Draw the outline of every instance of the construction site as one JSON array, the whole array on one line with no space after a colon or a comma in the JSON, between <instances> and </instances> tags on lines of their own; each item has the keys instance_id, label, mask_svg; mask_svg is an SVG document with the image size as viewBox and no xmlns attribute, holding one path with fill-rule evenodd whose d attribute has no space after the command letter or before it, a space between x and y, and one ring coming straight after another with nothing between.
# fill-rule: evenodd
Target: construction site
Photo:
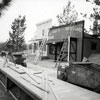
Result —
<instances>
[{"instance_id":1,"label":"construction site","mask_svg":"<svg viewBox=\"0 0 100 100\"><path fill-rule=\"evenodd\" d=\"M47 20L47 21L37 24L37 29L40 29L43 33L39 34L40 30L36 33L38 33L32 41L31 39L32 47L32 53L27 52L29 53L24 54L26 65L24 63L23 67L20 63L16 63L11 55L7 54L3 57L2 55L0 58L0 82L3 87L4 87L3 91L6 91L8 97L5 97L5 99L3 99L3 95L7 95L3 94L0 98L3 100L55 100L100 100L100 39L99 35L90 35L84 32L84 21L81 21L66 25L51 27L50 24L52 20ZM42 29L41 28L43 24L48 31L46 31ZM19 53L17 54L13 54L13 56L17 55L21 55ZM47 32L46 36L45 32Z\"/></svg>"}]
</instances>

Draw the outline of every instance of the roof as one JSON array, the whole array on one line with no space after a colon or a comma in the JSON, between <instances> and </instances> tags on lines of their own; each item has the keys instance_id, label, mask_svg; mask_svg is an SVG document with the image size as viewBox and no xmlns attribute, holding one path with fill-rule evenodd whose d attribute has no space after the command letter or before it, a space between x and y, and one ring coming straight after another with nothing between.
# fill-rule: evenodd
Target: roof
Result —
<instances>
[{"instance_id":1,"label":"roof","mask_svg":"<svg viewBox=\"0 0 100 100\"><path fill-rule=\"evenodd\" d=\"M51 39L53 40L49 40L48 39L47 44L54 44L59 42L63 42L63 40L57 39Z\"/></svg>"},{"instance_id":2,"label":"roof","mask_svg":"<svg viewBox=\"0 0 100 100\"><path fill-rule=\"evenodd\" d=\"M64 39L50 39L52 40L48 40L47 43L48 44L53 44L61 42L64 42ZM71 37L72 40L75 40L77 38Z\"/></svg>"},{"instance_id":3,"label":"roof","mask_svg":"<svg viewBox=\"0 0 100 100\"><path fill-rule=\"evenodd\" d=\"M72 24L68 24L57 26L53 26L49 29L51 30L64 27L72 25L76 25L82 23L84 23L84 20L80 21L79 21Z\"/></svg>"},{"instance_id":4,"label":"roof","mask_svg":"<svg viewBox=\"0 0 100 100\"><path fill-rule=\"evenodd\" d=\"M93 39L100 39L100 36L98 35L93 35L85 33L84 34L84 38Z\"/></svg>"},{"instance_id":5,"label":"roof","mask_svg":"<svg viewBox=\"0 0 100 100\"><path fill-rule=\"evenodd\" d=\"M46 20L36 24L37 26L43 24L47 23L52 21L52 19L47 19L49 20Z\"/></svg>"}]
</instances>

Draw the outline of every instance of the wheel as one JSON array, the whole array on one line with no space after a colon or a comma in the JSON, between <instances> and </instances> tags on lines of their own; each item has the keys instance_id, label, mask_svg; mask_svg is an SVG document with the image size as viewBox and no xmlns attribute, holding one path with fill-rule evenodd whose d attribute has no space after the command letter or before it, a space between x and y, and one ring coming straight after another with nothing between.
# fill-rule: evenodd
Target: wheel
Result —
<instances>
[{"instance_id":1,"label":"wheel","mask_svg":"<svg viewBox=\"0 0 100 100\"><path fill-rule=\"evenodd\" d=\"M65 81L67 80L67 76L66 69L62 69L62 66L59 66L57 70L57 78L62 80Z\"/></svg>"}]
</instances>

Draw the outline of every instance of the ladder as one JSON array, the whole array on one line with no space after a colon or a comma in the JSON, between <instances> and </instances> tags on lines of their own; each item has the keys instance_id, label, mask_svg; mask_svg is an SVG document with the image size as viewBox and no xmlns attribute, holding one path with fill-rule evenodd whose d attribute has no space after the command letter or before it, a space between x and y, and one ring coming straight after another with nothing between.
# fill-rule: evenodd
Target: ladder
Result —
<instances>
[{"instance_id":1,"label":"ladder","mask_svg":"<svg viewBox=\"0 0 100 100\"><path fill-rule=\"evenodd\" d=\"M39 53L35 56L34 60L34 64L37 64L38 60L41 58L43 51L43 49L47 41L47 40L48 39L44 38L41 43L40 47L39 48Z\"/></svg>"},{"instance_id":2,"label":"ladder","mask_svg":"<svg viewBox=\"0 0 100 100\"><path fill-rule=\"evenodd\" d=\"M63 46L62 47L59 55L56 62L55 67L58 68L58 65L59 67L62 60L64 54L67 46L68 46L68 39L66 39L68 38L64 39Z\"/></svg>"}]
</instances>

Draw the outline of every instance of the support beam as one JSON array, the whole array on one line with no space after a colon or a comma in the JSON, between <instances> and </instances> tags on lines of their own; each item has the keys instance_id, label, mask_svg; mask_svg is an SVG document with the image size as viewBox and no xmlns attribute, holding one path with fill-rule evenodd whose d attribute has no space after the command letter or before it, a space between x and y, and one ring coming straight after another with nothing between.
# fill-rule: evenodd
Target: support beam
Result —
<instances>
[{"instance_id":1,"label":"support beam","mask_svg":"<svg viewBox=\"0 0 100 100\"><path fill-rule=\"evenodd\" d=\"M68 36L68 59L67 60L69 64L70 58L70 36Z\"/></svg>"},{"instance_id":2,"label":"support beam","mask_svg":"<svg viewBox=\"0 0 100 100\"><path fill-rule=\"evenodd\" d=\"M57 59L57 44L55 44L55 63Z\"/></svg>"}]
</instances>

